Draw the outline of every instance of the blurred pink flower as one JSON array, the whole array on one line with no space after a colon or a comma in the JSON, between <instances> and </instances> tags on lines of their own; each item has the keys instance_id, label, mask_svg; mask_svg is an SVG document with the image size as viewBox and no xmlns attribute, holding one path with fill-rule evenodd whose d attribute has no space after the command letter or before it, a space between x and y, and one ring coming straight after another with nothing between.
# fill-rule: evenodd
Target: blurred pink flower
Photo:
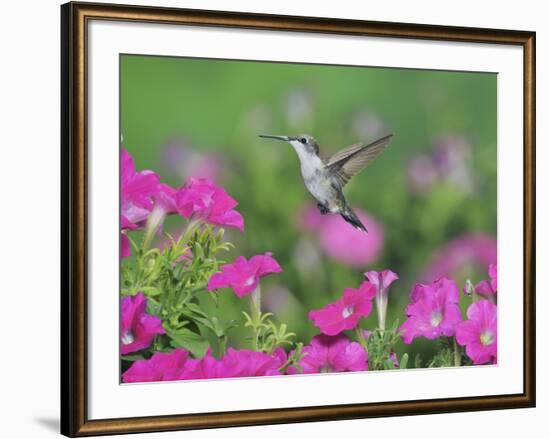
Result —
<instances>
[{"instance_id":1,"label":"blurred pink flower","mask_svg":"<svg viewBox=\"0 0 550 439\"><path fill-rule=\"evenodd\" d=\"M469 163L471 156L472 146L469 140L462 135L451 133L444 133L434 140L434 149L432 154L434 162L439 172L441 179L449 182L462 191L467 193L473 191L475 184L475 180L470 168Z\"/></svg>"},{"instance_id":2,"label":"blurred pink flower","mask_svg":"<svg viewBox=\"0 0 550 439\"><path fill-rule=\"evenodd\" d=\"M408 186L413 192L420 193L426 192L428 190L435 184L438 179L438 171L431 157L426 154L421 154L412 159L408 164L407 168Z\"/></svg>"},{"instance_id":3,"label":"blurred pink flower","mask_svg":"<svg viewBox=\"0 0 550 439\"><path fill-rule=\"evenodd\" d=\"M355 329L361 317L367 317L370 313L372 309L372 300L376 294L376 288L368 282L363 282L358 289L346 288L341 298L334 302L330 303L323 308L318 310L313 310L309 312L309 317L324 335L335 335L345 330Z\"/></svg>"},{"instance_id":4,"label":"blurred pink flower","mask_svg":"<svg viewBox=\"0 0 550 439\"><path fill-rule=\"evenodd\" d=\"M313 337L309 345L305 346L302 350L303 356L298 363L302 370L302 373L321 373L334 372L357 371L364 371L368 370L368 356L366 352L359 343L350 341L347 337L342 334L334 336L320 334ZM297 367L292 366L287 369L287 373L292 374L301 373Z\"/></svg>"},{"instance_id":5,"label":"blurred pink flower","mask_svg":"<svg viewBox=\"0 0 550 439\"><path fill-rule=\"evenodd\" d=\"M218 180L223 166L223 161L221 155L206 152L202 152L194 149L190 143L184 140L174 140L167 145L164 151L164 164L171 172L179 177L182 181L191 176L198 178L204 178L213 181Z\"/></svg>"},{"instance_id":6,"label":"blurred pink flower","mask_svg":"<svg viewBox=\"0 0 550 439\"><path fill-rule=\"evenodd\" d=\"M459 295L458 288L454 282L448 279L443 278L428 285L416 284L411 294L412 303L407 306L406 313L408 317L406 321L401 325L400 330L403 340L406 344L410 344L415 338L422 336L431 340L435 339L441 336L453 336L455 333L455 327L461 320L461 315L458 303Z\"/></svg>"},{"instance_id":7,"label":"blurred pink flower","mask_svg":"<svg viewBox=\"0 0 550 439\"><path fill-rule=\"evenodd\" d=\"M174 199L177 210L182 216L188 218L194 215L209 223L221 226L227 226L236 228L242 231L244 230L244 220L241 214L233 209L238 204L234 199L229 196L223 188L217 186L209 180L192 177L188 179L187 184L174 195Z\"/></svg>"},{"instance_id":8,"label":"blurred pink flower","mask_svg":"<svg viewBox=\"0 0 550 439\"><path fill-rule=\"evenodd\" d=\"M384 236L382 226L372 217L356 207L354 210L369 232L365 233L352 227L337 215L321 215L315 206L309 205L301 210L298 219L302 229L318 233L320 245L324 252L331 258L353 267L362 268L377 261L383 248L384 242Z\"/></svg>"},{"instance_id":9,"label":"blurred pink flower","mask_svg":"<svg viewBox=\"0 0 550 439\"><path fill-rule=\"evenodd\" d=\"M468 193L473 191L476 183L475 177L471 171L469 163L471 159L471 143L463 136L450 133L445 133L434 140L432 149L429 153L418 155L411 160L407 167L407 171L409 187L413 192L422 193L432 189L436 183L447 182L451 184L456 188L463 192Z\"/></svg>"},{"instance_id":10,"label":"blurred pink flower","mask_svg":"<svg viewBox=\"0 0 550 439\"><path fill-rule=\"evenodd\" d=\"M312 96L307 89L297 88L296 89L290 90L285 97L284 104L284 114L288 124L294 127L303 127L310 124L314 116L314 102Z\"/></svg>"},{"instance_id":11,"label":"blurred pink flower","mask_svg":"<svg viewBox=\"0 0 550 439\"><path fill-rule=\"evenodd\" d=\"M460 276L463 269L472 270L472 266L486 267L491 264L495 264L497 259L497 242L492 236L483 234L464 234L447 243L435 253L423 276L424 281L430 282L436 279L443 277L455 278Z\"/></svg>"},{"instance_id":12,"label":"blurred pink flower","mask_svg":"<svg viewBox=\"0 0 550 439\"><path fill-rule=\"evenodd\" d=\"M351 127L352 130L356 136L364 141L369 140L373 141L383 135L383 133L387 131L386 125L379 115L369 109L363 108L354 114L352 118Z\"/></svg>"},{"instance_id":13,"label":"blurred pink flower","mask_svg":"<svg viewBox=\"0 0 550 439\"><path fill-rule=\"evenodd\" d=\"M132 156L124 149L122 149L121 156L121 213L130 223L138 223L145 220L153 208L153 198L157 193L160 181L158 175L152 171L148 170L137 172L136 171Z\"/></svg>"},{"instance_id":14,"label":"blurred pink flower","mask_svg":"<svg viewBox=\"0 0 550 439\"><path fill-rule=\"evenodd\" d=\"M237 296L241 298L253 292L258 285L260 277L270 274L283 272L281 268L270 252L264 255L258 255L254 256L249 260L242 256L237 257L233 263L227 264L221 266L221 272L212 275L208 283L208 290L211 291L218 288L227 287L232 288Z\"/></svg>"},{"instance_id":15,"label":"blurred pink flower","mask_svg":"<svg viewBox=\"0 0 550 439\"><path fill-rule=\"evenodd\" d=\"M146 311L147 300L141 292L136 295L132 296L124 297L121 306L121 326L120 337L121 345L120 350L123 355L149 347L154 338L158 334L166 333L162 326L162 322L160 318L147 314Z\"/></svg>"},{"instance_id":16,"label":"blurred pink flower","mask_svg":"<svg viewBox=\"0 0 550 439\"><path fill-rule=\"evenodd\" d=\"M123 373L122 377L124 383L163 381L170 381L179 379L181 371L188 360L188 352L183 349L176 349L171 352L166 353L162 352L156 352L149 360L137 360Z\"/></svg>"},{"instance_id":17,"label":"blurred pink flower","mask_svg":"<svg viewBox=\"0 0 550 439\"><path fill-rule=\"evenodd\" d=\"M298 208L296 217L295 221L296 225L300 230L308 232L318 231L325 217L321 215L317 207L310 203L308 203Z\"/></svg>"},{"instance_id":18,"label":"blurred pink flower","mask_svg":"<svg viewBox=\"0 0 550 439\"><path fill-rule=\"evenodd\" d=\"M296 299L290 290L281 284L270 284L266 289L262 289L262 295L261 299L262 303L262 308L269 312L276 314L283 313L297 305Z\"/></svg>"},{"instance_id":19,"label":"blurred pink flower","mask_svg":"<svg viewBox=\"0 0 550 439\"><path fill-rule=\"evenodd\" d=\"M301 237L294 246L292 257L292 265L301 273L312 275L312 273L323 271L322 262L322 256L321 251L314 241L306 237Z\"/></svg>"},{"instance_id":20,"label":"blurred pink flower","mask_svg":"<svg viewBox=\"0 0 550 439\"><path fill-rule=\"evenodd\" d=\"M375 286L376 290L376 300L379 328L385 329L385 323L388 299L387 298L389 288L392 283L399 278L397 274L390 270L386 270L379 272L375 271L371 271L364 273L369 282Z\"/></svg>"},{"instance_id":21,"label":"blurred pink flower","mask_svg":"<svg viewBox=\"0 0 550 439\"><path fill-rule=\"evenodd\" d=\"M472 360L474 364L496 363L497 357L497 306L487 300L479 300L468 307L467 314L468 320L464 321L457 325L456 330L456 339L459 344L466 347L466 353Z\"/></svg>"},{"instance_id":22,"label":"blurred pink flower","mask_svg":"<svg viewBox=\"0 0 550 439\"><path fill-rule=\"evenodd\" d=\"M484 280L475 285L475 293L488 297L493 296L497 294L498 281L497 272L497 265L491 264L489 266L488 273L491 280Z\"/></svg>"}]
</instances>

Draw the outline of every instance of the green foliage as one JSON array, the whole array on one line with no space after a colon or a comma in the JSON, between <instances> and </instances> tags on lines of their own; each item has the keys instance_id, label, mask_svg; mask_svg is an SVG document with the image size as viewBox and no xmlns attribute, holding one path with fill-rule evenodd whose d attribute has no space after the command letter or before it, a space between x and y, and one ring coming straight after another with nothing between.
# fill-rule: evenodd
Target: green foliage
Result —
<instances>
[{"instance_id":1,"label":"green foliage","mask_svg":"<svg viewBox=\"0 0 550 439\"><path fill-rule=\"evenodd\" d=\"M148 299L148 313L162 318L166 335L157 336L153 349L161 352L171 347L179 347L187 349L196 357L202 357L210 345L209 339L215 338L214 350L219 354L223 353L229 331L236 326L234 321L222 321L215 316L210 316L201 308L199 296L207 294L206 286L210 276L218 270L223 261L219 256L221 252L226 252L231 248L231 244L223 241L224 229L216 230L210 225L191 220L187 225L185 231L177 240L169 234L165 234L170 244L161 249L155 248L148 249L131 241L136 255L122 262L122 295L134 295L141 291Z\"/></svg>"},{"instance_id":2,"label":"green foliage","mask_svg":"<svg viewBox=\"0 0 550 439\"><path fill-rule=\"evenodd\" d=\"M258 351L262 351L269 354L273 353L274 349L279 346L291 346L293 343L291 339L297 334L291 332L287 332L287 325L283 323L278 325L271 320L273 313L259 313L253 317L249 313L242 311L245 318L244 326L251 328L253 333L252 340L254 349Z\"/></svg>"},{"instance_id":3,"label":"green foliage","mask_svg":"<svg viewBox=\"0 0 550 439\"><path fill-rule=\"evenodd\" d=\"M397 320L390 329L383 330L378 328L371 332L368 338L367 343L369 358L369 370L391 370L397 367L404 369L407 367L408 359L408 354L404 354L398 362L398 366L394 363L394 359L390 357L395 354L395 346L400 339L400 335L398 331L399 322Z\"/></svg>"},{"instance_id":4,"label":"green foliage","mask_svg":"<svg viewBox=\"0 0 550 439\"><path fill-rule=\"evenodd\" d=\"M430 362L428 363L428 367L432 368L443 367L449 367L453 366L453 351L448 348L440 349Z\"/></svg>"}]
</instances>

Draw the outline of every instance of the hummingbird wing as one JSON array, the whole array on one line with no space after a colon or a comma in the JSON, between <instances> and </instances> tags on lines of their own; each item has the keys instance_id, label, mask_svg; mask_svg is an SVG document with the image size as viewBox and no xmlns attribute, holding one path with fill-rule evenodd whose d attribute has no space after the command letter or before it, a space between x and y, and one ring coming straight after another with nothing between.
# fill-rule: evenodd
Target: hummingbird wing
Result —
<instances>
[{"instance_id":1,"label":"hummingbird wing","mask_svg":"<svg viewBox=\"0 0 550 439\"><path fill-rule=\"evenodd\" d=\"M325 162L325 167L330 173L336 177L341 187L345 186L351 178L369 165L387 146L394 135L390 134L375 141L369 144L359 143L352 145L337 152Z\"/></svg>"}]
</instances>

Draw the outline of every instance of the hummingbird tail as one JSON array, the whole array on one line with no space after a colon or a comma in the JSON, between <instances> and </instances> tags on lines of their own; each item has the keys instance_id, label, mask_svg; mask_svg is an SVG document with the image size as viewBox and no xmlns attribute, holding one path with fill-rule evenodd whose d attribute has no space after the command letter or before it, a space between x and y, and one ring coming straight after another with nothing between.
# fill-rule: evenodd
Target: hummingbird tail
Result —
<instances>
[{"instance_id":1,"label":"hummingbird tail","mask_svg":"<svg viewBox=\"0 0 550 439\"><path fill-rule=\"evenodd\" d=\"M342 218L347 222L349 223L357 229L366 232L364 233L368 233L368 232L366 228L362 223L357 216L350 207L347 206L341 214Z\"/></svg>"}]
</instances>

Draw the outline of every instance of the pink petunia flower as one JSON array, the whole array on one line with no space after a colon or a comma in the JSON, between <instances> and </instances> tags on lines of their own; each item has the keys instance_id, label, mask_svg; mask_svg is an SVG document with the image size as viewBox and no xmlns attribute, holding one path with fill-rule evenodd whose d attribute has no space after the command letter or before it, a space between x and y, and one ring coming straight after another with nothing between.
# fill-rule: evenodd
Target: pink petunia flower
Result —
<instances>
[{"instance_id":1,"label":"pink petunia flower","mask_svg":"<svg viewBox=\"0 0 550 439\"><path fill-rule=\"evenodd\" d=\"M253 292L258 285L260 277L270 274L283 272L281 268L275 259L273 258L271 252L264 255L256 255L247 261L245 257L241 256L237 257L233 263L221 266L221 272L212 275L208 283L208 290L211 291L218 288L227 287L232 288L237 296L240 298Z\"/></svg>"},{"instance_id":2,"label":"pink petunia flower","mask_svg":"<svg viewBox=\"0 0 550 439\"><path fill-rule=\"evenodd\" d=\"M376 299L379 329L385 329L385 323L388 299L387 300L389 286L399 278L397 274L390 270L386 270L379 272L375 271L371 271L364 273L369 282L376 287Z\"/></svg>"},{"instance_id":3,"label":"pink petunia flower","mask_svg":"<svg viewBox=\"0 0 550 439\"><path fill-rule=\"evenodd\" d=\"M170 381L179 379L180 374L188 360L189 353L183 349L176 349L169 353L157 352L148 360L137 360L122 374L123 382L128 383L141 382L164 381Z\"/></svg>"},{"instance_id":4,"label":"pink petunia flower","mask_svg":"<svg viewBox=\"0 0 550 439\"><path fill-rule=\"evenodd\" d=\"M175 206L180 214L187 218L194 215L209 223L221 226L233 227L243 231L244 229L244 220L241 214L233 209L239 204L222 189L207 179L198 179L192 177L188 179L186 186L179 190L174 197Z\"/></svg>"},{"instance_id":5,"label":"pink petunia flower","mask_svg":"<svg viewBox=\"0 0 550 439\"><path fill-rule=\"evenodd\" d=\"M456 328L456 341L461 345L466 347L466 353L472 360L474 364L496 363L497 359L497 306L488 300L479 300L468 307L467 314L468 320L459 323Z\"/></svg>"},{"instance_id":6,"label":"pink petunia flower","mask_svg":"<svg viewBox=\"0 0 550 439\"><path fill-rule=\"evenodd\" d=\"M277 348L272 355L267 354L263 352L259 352L245 349L237 350L229 348L222 361L227 365L233 364L238 365L239 370L238 374L243 377L258 376L264 376L281 375L279 368L285 363L287 358L285 351L281 348Z\"/></svg>"},{"instance_id":7,"label":"pink petunia flower","mask_svg":"<svg viewBox=\"0 0 550 439\"><path fill-rule=\"evenodd\" d=\"M131 245L129 239L125 233L121 233L121 244L120 242L121 248L121 258L126 258L130 256L131 256Z\"/></svg>"},{"instance_id":8,"label":"pink petunia flower","mask_svg":"<svg viewBox=\"0 0 550 439\"><path fill-rule=\"evenodd\" d=\"M335 335L345 330L349 330L356 327L361 317L367 317L370 313L372 309L372 300L376 295L376 287L365 280L358 289L346 288L341 298L327 305L322 309L310 311L309 317L324 335Z\"/></svg>"},{"instance_id":9,"label":"pink petunia flower","mask_svg":"<svg viewBox=\"0 0 550 439\"><path fill-rule=\"evenodd\" d=\"M122 215L128 219L131 223L138 223L145 220L153 208L153 198L157 193L160 180L157 174L152 171L148 170L137 172L136 171L132 156L124 149L122 149L121 156L121 209Z\"/></svg>"},{"instance_id":10,"label":"pink petunia flower","mask_svg":"<svg viewBox=\"0 0 550 439\"><path fill-rule=\"evenodd\" d=\"M408 318L402 325L400 329L403 339L406 344L410 344L414 338L423 336L431 340L435 339L441 336L453 336L455 333L455 327L461 320L461 315L458 303L459 293L456 285L453 281L443 278L428 285L416 284L411 294L412 303L407 306L406 313Z\"/></svg>"},{"instance_id":11,"label":"pink petunia flower","mask_svg":"<svg viewBox=\"0 0 550 439\"><path fill-rule=\"evenodd\" d=\"M131 256L131 245L129 239L126 234L126 231L136 229L137 225L129 221L125 216L121 216L121 257L124 258Z\"/></svg>"},{"instance_id":12,"label":"pink petunia flower","mask_svg":"<svg viewBox=\"0 0 550 439\"><path fill-rule=\"evenodd\" d=\"M160 183L158 186L158 190L155 196L155 208L159 208L166 214L174 213L177 212L177 208L175 200L178 190L164 183Z\"/></svg>"},{"instance_id":13,"label":"pink petunia flower","mask_svg":"<svg viewBox=\"0 0 550 439\"><path fill-rule=\"evenodd\" d=\"M318 234L320 247L329 257L353 267L362 268L377 261L383 248L384 242L384 235L382 227L373 217L356 208L354 210L367 229L368 233L360 231L351 226L337 215L321 215L315 206L311 205L301 210L298 220L300 228L314 232Z\"/></svg>"},{"instance_id":14,"label":"pink petunia flower","mask_svg":"<svg viewBox=\"0 0 550 439\"><path fill-rule=\"evenodd\" d=\"M123 298L121 308L121 328L120 337L121 345L120 349L122 355L137 351L149 347L156 334L164 334L165 330L163 329L161 319L146 313L147 300L141 292L136 295Z\"/></svg>"},{"instance_id":15,"label":"pink petunia flower","mask_svg":"<svg viewBox=\"0 0 550 439\"><path fill-rule=\"evenodd\" d=\"M484 280L475 285L475 291L476 293L484 296L489 297L493 296L497 294L498 281L497 272L497 265L489 265L488 273L491 280Z\"/></svg>"},{"instance_id":16,"label":"pink petunia flower","mask_svg":"<svg viewBox=\"0 0 550 439\"><path fill-rule=\"evenodd\" d=\"M313 337L309 345L305 346L302 350L303 356L298 363L301 368L303 373L319 373L334 372L357 371L364 371L368 370L368 356L366 352L359 343L350 341L347 337L342 334L335 336L329 336L320 334ZM292 374L300 373L298 368L292 366L287 369L287 373Z\"/></svg>"},{"instance_id":17,"label":"pink petunia flower","mask_svg":"<svg viewBox=\"0 0 550 439\"><path fill-rule=\"evenodd\" d=\"M211 353L210 348L202 359L195 359L189 360L181 371L178 379L183 380L211 379L216 378L229 378L238 376L239 369L239 365L234 363L230 364L226 364L221 360L216 359Z\"/></svg>"},{"instance_id":18,"label":"pink petunia flower","mask_svg":"<svg viewBox=\"0 0 550 439\"><path fill-rule=\"evenodd\" d=\"M210 350L207 353L201 360L189 360L179 375L179 379L186 380L243 377L280 375L279 368L283 365L286 360L286 355L282 349L277 349L273 355L266 354L266 353L247 350L236 350L230 347L224 357L220 359L213 357Z\"/></svg>"}]
</instances>

